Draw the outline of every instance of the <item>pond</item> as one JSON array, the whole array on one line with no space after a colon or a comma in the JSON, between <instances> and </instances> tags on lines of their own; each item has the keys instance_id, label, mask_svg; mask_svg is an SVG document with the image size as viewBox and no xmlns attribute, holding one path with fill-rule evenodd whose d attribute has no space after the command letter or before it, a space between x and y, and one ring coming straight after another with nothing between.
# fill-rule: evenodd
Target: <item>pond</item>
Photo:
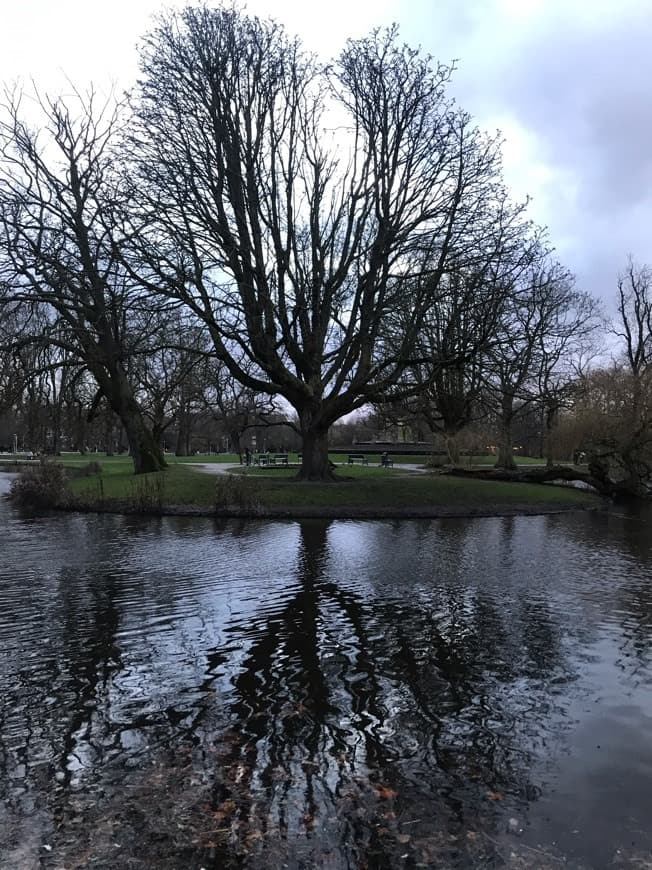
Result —
<instances>
[{"instance_id":1,"label":"pond","mask_svg":"<svg viewBox=\"0 0 652 870\"><path fill-rule=\"evenodd\" d=\"M539 517L422 521L217 522L199 519L64 515L28 519L0 501L0 866L10 868L288 868L652 867L652 517L648 514L593 513Z\"/></svg>"}]
</instances>

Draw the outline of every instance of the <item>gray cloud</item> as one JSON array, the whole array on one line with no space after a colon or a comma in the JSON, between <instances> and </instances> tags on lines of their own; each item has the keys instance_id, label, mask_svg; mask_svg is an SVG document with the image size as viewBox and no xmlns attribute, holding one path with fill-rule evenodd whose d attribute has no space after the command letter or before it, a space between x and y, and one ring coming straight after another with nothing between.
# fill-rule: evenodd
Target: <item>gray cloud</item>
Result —
<instances>
[{"instance_id":1,"label":"gray cloud","mask_svg":"<svg viewBox=\"0 0 652 870\"><path fill-rule=\"evenodd\" d=\"M544 180L533 175L533 216L550 227L551 237L565 263L577 273L580 284L607 299L612 297L616 279L630 252L640 260L652 259L650 231L652 217L652 0L624 0L602 3L589 0L508 3L503 0L468 0L464 4L442 0L435 5L424 1L412 10L404 29L410 41L419 41L440 59L461 58L454 88L461 104L477 117L483 126L516 125L524 131L537 164L545 166ZM518 181L527 190L527 177Z\"/></svg>"}]
</instances>

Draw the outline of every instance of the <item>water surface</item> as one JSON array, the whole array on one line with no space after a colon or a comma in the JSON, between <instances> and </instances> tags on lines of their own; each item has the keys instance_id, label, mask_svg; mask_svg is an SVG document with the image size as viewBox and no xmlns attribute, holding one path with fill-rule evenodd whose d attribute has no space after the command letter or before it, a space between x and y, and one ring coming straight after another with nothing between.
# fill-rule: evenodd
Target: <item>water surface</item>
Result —
<instances>
[{"instance_id":1,"label":"water surface","mask_svg":"<svg viewBox=\"0 0 652 870\"><path fill-rule=\"evenodd\" d=\"M0 502L0 866L5 867L307 868L652 867L652 538L650 516L583 514L542 517L428 521L248 523L69 515L27 519Z\"/></svg>"}]
</instances>

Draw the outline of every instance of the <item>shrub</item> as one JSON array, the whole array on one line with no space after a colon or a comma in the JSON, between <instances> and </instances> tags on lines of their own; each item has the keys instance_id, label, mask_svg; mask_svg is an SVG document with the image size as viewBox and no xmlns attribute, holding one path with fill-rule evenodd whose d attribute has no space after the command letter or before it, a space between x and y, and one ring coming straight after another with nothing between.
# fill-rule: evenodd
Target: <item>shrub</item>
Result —
<instances>
[{"instance_id":1,"label":"shrub","mask_svg":"<svg viewBox=\"0 0 652 870\"><path fill-rule=\"evenodd\" d=\"M22 508L37 510L66 506L70 499L70 494L68 489L67 476L65 469L59 464L52 463L43 465L31 471L22 473L12 484L10 491L10 498Z\"/></svg>"},{"instance_id":2,"label":"shrub","mask_svg":"<svg viewBox=\"0 0 652 870\"><path fill-rule=\"evenodd\" d=\"M74 478L84 478L102 474L102 465L97 461L91 461L83 465L75 467L70 470L70 476Z\"/></svg>"},{"instance_id":3,"label":"shrub","mask_svg":"<svg viewBox=\"0 0 652 870\"><path fill-rule=\"evenodd\" d=\"M242 475L225 474L217 477L215 487L215 508L217 512L233 509L256 511L260 508L259 489L257 484Z\"/></svg>"},{"instance_id":4,"label":"shrub","mask_svg":"<svg viewBox=\"0 0 652 870\"><path fill-rule=\"evenodd\" d=\"M132 495L132 502L135 509L139 512L148 513L161 511L165 500L165 480L163 475L159 473L155 475L139 476L133 484Z\"/></svg>"}]
</instances>

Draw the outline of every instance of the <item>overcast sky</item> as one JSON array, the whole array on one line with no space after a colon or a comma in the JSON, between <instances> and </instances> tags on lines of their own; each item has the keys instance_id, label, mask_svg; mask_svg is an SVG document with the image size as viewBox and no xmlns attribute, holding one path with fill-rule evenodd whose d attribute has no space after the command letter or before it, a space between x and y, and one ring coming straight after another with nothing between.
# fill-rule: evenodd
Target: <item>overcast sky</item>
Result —
<instances>
[{"instance_id":1,"label":"overcast sky","mask_svg":"<svg viewBox=\"0 0 652 870\"><path fill-rule=\"evenodd\" d=\"M500 129L504 135L506 176L516 198L532 196L531 217L547 225L561 261L576 273L579 286L611 301L618 273L630 252L639 261L652 262L652 0L328 0L318 3L301 0L249 0L248 9L280 19L312 48L328 56L336 52L348 36L360 36L375 26L397 21L407 42L421 46L441 61L459 60L452 91L485 130ZM156 0L0 0L0 79L6 82L31 76L41 88L58 92L65 86L63 73L80 86L92 81L106 88L111 80L122 90L135 80L137 38L148 29L150 17L162 4Z\"/></svg>"}]
</instances>

